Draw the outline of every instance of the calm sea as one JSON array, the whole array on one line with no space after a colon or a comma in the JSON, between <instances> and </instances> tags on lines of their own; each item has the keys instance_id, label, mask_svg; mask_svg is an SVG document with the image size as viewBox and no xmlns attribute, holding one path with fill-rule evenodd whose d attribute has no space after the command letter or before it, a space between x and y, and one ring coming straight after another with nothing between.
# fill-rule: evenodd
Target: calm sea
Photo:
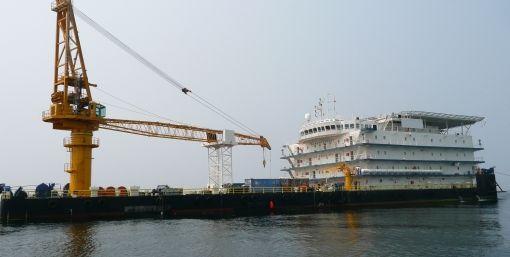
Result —
<instances>
[{"instance_id":1,"label":"calm sea","mask_svg":"<svg viewBox=\"0 0 510 257\"><path fill-rule=\"evenodd\" d=\"M510 256L510 193L499 194L500 200L497 204L483 205L457 205L438 207L351 210L335 213L296 215L280 215L213 220L182 219L178 220L150 220L106 221L71 224L33 224L14 226L0 226L0 256L478 256Z\"/></svg>"}]
</instances>

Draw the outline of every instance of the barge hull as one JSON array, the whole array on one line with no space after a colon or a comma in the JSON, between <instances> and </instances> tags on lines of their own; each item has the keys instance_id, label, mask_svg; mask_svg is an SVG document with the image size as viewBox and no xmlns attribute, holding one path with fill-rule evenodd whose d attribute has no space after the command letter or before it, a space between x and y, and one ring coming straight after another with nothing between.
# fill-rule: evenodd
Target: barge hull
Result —
<instances>
[{"instance_id":1,"label":"barge hull","mask_svg":"<svg viewBox=\"0 0 510 257\"><path fill-rule=\"evenodd\" d=\"M68 198L30 198L26 199L14 198L0 200L0 214L2 223L31 222L51 222L106 219L155 218L216 218L270 214L303 213L340 210L348 208L370 206L389 206L420 205L435 203L497 201L497 194L494 174L485 174L476 176L477 188L449 189L391 190L316 192L253 193L235 194L224 194L145 196Z\"/></svg>"}]
</instances>

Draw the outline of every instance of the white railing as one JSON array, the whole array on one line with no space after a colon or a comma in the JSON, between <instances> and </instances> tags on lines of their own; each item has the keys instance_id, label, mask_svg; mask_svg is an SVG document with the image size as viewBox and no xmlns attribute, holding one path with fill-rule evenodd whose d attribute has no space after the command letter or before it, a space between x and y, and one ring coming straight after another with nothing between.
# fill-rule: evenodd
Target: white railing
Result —
<instances>
[{"instance_id":1,"label":"white railing","mask_svg":"<svg viewBox=\"0 0 510 257\"><path fill-rule=\"evenodd\" d=\"M484 158L482 157L475 157L474 160L476 161L483 162L484 160Z\"/></svg>"},{"instance_id":2,"label":"white railing","mask_svg":"<svg viewBox=\"0 0 510 257\"><path fill-rule=\"evenodd\" d=\"M295 193L318 192L327 192L346 191L343 186L328 185L320 187L308 187L304 186L296 187L255 187L251 188L247 187L231 188L198 188L192 189L170 188L170 191L151 189L138 189L138 187L128 188L109 188L105 190L84 190L71 192L61 189L57 189L53 190L42 198L86 197L123 197L146 196L160 196L183 195L215 195L222 194L226 195L231 194L254 194ZM468 189L477 188L473 182L465 182L462 183L426 184L384 185L353 185L350 191L373 191L396 190L457 189ZM35 189L25 189L28 198L38 198ZM4 200L13 197L8 192L4 192Z\"/></svg>"},{"instance_id":3,"label":"white railing","mask_svg":"<svg viewBox=\"0 0 510 257\"><path fill-rule=\"evenodd\" d=\"M63 139L63 145L66 147L70 145L72 145L72 139L71 137L67 137ZM100 141L99 138L93 137L92 140L91 144L97 146L99 146ZM80 145L79 143L78 145Z\"/></svg>"},{"instance_id":4,"label":"white railing","mask_svg":"<svg viewBox=\"0 0 510 257\"><path fill-rule=\"evenodd\" d=\"M42 111L42 119L48 118L51 117L51 112L48 110L44 110L46 111Z\"/></svg>"}]
</instances>

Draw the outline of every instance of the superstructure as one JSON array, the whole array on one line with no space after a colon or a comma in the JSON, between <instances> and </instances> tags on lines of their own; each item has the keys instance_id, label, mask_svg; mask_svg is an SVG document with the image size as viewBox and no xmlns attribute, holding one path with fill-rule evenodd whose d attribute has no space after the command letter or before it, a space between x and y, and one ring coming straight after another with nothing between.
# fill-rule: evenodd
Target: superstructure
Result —
<instances>
[{"instance_id":1,"label":"superstructure","mask_svg":"<svg viewBox=\"0 0 510 257\"><path fill-rule=\"evenodd\" d=\"M344 172L335 168L341 163L349 165L353 170L352 186L361 189L381 190L394 188L459 187L476 187L473 178L475 173L480 172L479 164L484 162L481 158L476 156L476 152L483 150L480 140L473 141L470 131L471 125L483 121L484 117L416 111L404 111L375 117L346 119L330 118L321 118L312 120L307 113L305 122L299 132L299 141L284 147L282 159L287 159L289 166L281 169L296 178L307 178L333 184L345 176Z\"/></svg>"}]
</instances>

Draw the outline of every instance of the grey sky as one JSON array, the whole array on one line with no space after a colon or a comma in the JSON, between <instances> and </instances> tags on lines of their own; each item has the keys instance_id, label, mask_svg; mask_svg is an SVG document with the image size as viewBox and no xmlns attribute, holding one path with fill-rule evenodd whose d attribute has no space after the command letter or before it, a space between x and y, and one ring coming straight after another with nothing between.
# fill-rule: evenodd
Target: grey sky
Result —
<instances>
[{"instance_id":1,"label":"grey sky","mask_svg":"<svg viewBox=\"0 0 510 257\"><path fill-rule=\"evenodd\" d=\"M294 142L305 112L310 112L319 97L331 93L338 99L337 110L342 117L374 115L405 110L419 110L485 116L487 122L472 129L475 140L480 138L486 150L477 154L484 157L487 166L497 166L498 171L510 174L508 151L510 59L510 1L193 1L176 1L76 0L75 5L88 15L179 81L268 138L273 146L271 169L262 167L262 150L258 147L235 147L234 152L234 177L238 182L245 178L284 175L279 170L284 164L279 158L281 145ZM0 181L15 185L37 184L41 182L65 182L69 179L62 164L68 161L68 154L62 144L62 138L70 136L68 132L53 131L50 124L41 122L41 112L49 108L52 86L55 15L50 9L50 1L3 1L0 10L0 61L2 122L0 128L0 141L3 149L0 159ZM94 151L93 185L141 185L204 186L207 182L207 152L199 143L154 139L100 130L95 135L101 139L101 146ZM214 128L236 128L182 94L146 69L78 19L78 24L90 80L104 90L145 109L174 120ZM155 120L108 105L125 105L96 90L93 94L95 100L106 103L108 117ZM510 177L498 175L500 183L510 189Z\"/></svg>"}]
</instances>

